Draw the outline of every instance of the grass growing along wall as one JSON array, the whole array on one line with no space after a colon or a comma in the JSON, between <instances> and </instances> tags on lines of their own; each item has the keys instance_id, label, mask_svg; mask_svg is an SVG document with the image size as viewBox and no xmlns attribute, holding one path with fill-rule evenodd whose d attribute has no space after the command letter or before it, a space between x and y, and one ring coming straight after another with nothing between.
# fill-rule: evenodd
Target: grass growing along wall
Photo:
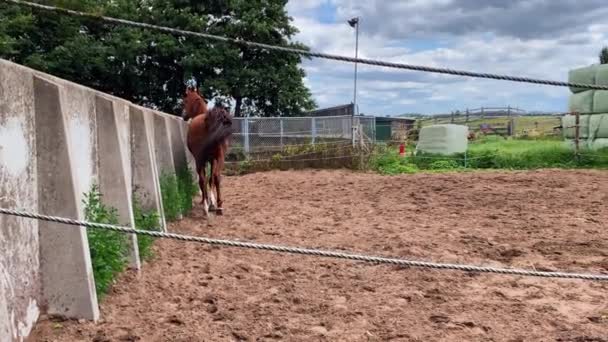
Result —
<instances>
[{"instance_id":1,"label":"grass growing along wall","mask_svg":"<svg viewBox=\"0 0 608 342\"><path fill-rule=\"evenodd\" d=\"M154 210L143 210L138 199L134 192L133 197L133 208L135 228L139 230L147 230L160 231L160 214ZM146 235L138 235L138 247L140 259L143 261L149 260L153 257L152 246L156 238Z\"/></svg>"},{"instance_id":2,"label":"grass growing along wall","mask_svg":"<svg viewBox=\"0 0 608 342\"><path fill-rule=\"evenodd\" d=\"M189 167L185 167L176 173L163 173L160 178L160 183L163 205L164 212L166 220L170 221L174 221L181 215L187 215L192 208L192 201L198 190L198 186Z\"/></svg>"},{"instance_id":3,"label":"grass growing along wall","mask_svg":"<svg viewBox=\"0 0 608 342\"><path fill-rule=\"evenodd\" d=\"M97 229L87 229L87 234L97 296L100 300L106 294L117 275L125 269L127 265L128 245L128 237L124 234L112 231ZM93 185L90 191L86 193L83 202L85 206L85 220L92 222L117 225L119 222L116 208L107 207L101 201L102 196L97 185Z\"/></svg>"}]
</instances>

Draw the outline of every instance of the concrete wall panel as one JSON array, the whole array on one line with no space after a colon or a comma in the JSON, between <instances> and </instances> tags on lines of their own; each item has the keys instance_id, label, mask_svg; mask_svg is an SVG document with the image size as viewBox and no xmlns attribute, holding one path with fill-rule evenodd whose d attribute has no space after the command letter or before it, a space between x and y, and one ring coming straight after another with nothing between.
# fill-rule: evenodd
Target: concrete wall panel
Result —
<instances>
[{"instance_id":1,"label":"concrete wall panel","mask_svg":"<svg viewBox=\"0 0 608 342\"><path fill-rule=\"evenodd\" d=\"M131 161L133 192L138 197L140 204L144 210L155 210L157 213L162 214L162 201L160 195L160 190L158 180L158 175L155 167L156 163L155 159L154 146L151 135L153 130L152 126L149 122L153 119L150 115L145 115L143 109L133 105L130 108L131 142ZM166 232L166 224L164 221L164 216L161 215L161 228Z\"/></svg>"},{"instance_id":2,"label":"concrete wall panel","mask_svg":"<svg viewBox=\"0 0 608 342\"><path fill-rule=\"evenodd\" d=\"M48 313L70 317L83 317L94 320L99 319L99 314L85 228L68 228L63 225L44 221L39 221L40 253L40 269L42 277L42 299ZM69 147L71 142L67 133L59 86L44 79L34 76L34 85L38 191L38 211L42 213L71 218L80 218L73 175L72 158Z\"/></svg>"},{"instance_id":3,"label":"concrete wall panel","mask_svg":"<svg viewBox=\"0 0 608 342\"><path fill-rule=\"evenodd\" d=\"M130 162L129 158L130 150L127 146L129 140L128 119L125 112L124 103L118 103L100 95L96 95L96 113L99 159L99 168L100 190L103 196L104 203L117 209L121 224L135 227L132 210L130 177L126 176L130 169ZM137 244L137 238L136 234L130 234L130 253L129 264L131 268L140 269L140 262Z\"/></svg>"},{"instance_id":4,"label":"concrete wall panel","mask_svg":"<svg viewBox=\"0 0 608 342\"><path fill-rule=\"evenodd\" d=\"M159 179L161 173L175 173L177 169L188 164L194 169L194 161L185 147L186 123L174 116L136 106L123 100L65 80L0 59L0 206L77 219L84 219L84 196L94 183L99 184L104 204L117 208L122 224L134 226L132 195L133 185L141 184L149 194L147 204L159 211L163 226L166 230ZM40 313L71 318L99 319L99 315L86 229L34 220L0 215L0 342L20 341L28 336ZM131 267L139 268L137 238L132 238Z\"/></svg>"},{"instance_id":5,"label":"concrete wall panel","mask_svg":"<svg viewBox=\"0 0 608 342\"><path fill-rule=\"evenodd\" d=\"M157 163L157 168L158 172L161 176L165 173L170 173L172 174L176 172L173 156L169 131L166 118L163 116L155 114L153 119L154 127L154 134L155 152Z\"/></svg>"},{"instance_id":6,"label":"concrete wall panel","mask_svg":"<svg viewBox=\"0 0 608 342\"><path fill-rule=\"evenodd\" d=\"M0 206L34 211L38 210L37 193L35 127L33 81L32 75L24 68L0 60ZM0 215L0 342L19 340L28 336L37 319L40 310L41 288L39 273L39 249L38 222L33 220Z\"/></svg>"},{"instance_id":7,"label":"concrete wall panel","mask_svg":"<svg viewBox=\"0 0 608 342\"><path fill-rule=\"evenodd\" d=\"M167 124L169 128L170 138L171 142L171 146L174 162L174 166L177 172L178 171L187 167L187 159L185 146L181 127L182 127L181 119L167 118Z\"/></svg>"}]
</instances>

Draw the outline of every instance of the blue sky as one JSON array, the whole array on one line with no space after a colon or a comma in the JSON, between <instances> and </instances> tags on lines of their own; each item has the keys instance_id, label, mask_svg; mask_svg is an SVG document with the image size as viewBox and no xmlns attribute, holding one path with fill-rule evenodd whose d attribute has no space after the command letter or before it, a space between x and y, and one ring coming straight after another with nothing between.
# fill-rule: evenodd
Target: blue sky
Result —
<instances>
[{"instance_id":1,"label":"blue sky","mask_svg":"<svg viewBox=\"0 0 608 342\"><path fill-rule=\"evenodd\" d=\"M600 49L608 43L608 22L602 19L608 17L608 5L602 0L586 0L584 7L571 0L485 0L420 0L398 1L374 0L291 0L288 4L288 11L300 33L294 38L317 51L353 56L355 49L355 31L345 22L354 16L361 16L359 50L360 57L398 62L566 81L569 69L597 62ZM395 115L415 112L431 114L484 106L514 106L528 110L566 111L569 92L567 88L429 74L359 65L358 98L359 112L373 115ZM354 64L316 59L302 63L307 75L306 82L319 106L324 107L349 103L353 100Z\"/></svg>"}]
</instances>

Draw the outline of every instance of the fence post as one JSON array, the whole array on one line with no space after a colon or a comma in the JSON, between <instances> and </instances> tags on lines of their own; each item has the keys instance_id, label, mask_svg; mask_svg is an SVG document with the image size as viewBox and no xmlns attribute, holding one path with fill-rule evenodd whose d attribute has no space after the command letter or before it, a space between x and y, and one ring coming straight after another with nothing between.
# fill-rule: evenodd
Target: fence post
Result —
<instances>
[{"instance_id":1,"label":"fence post","mask_svg":"<svg viewBox=\"0 0 608 342\"><path fill-rule=\"evenodd\" d=\"M513 136L515 135L516 127L515 119L516 118L512 117L510 119L509 125L510 123L510 134L508 135Z\"/></svg>"},{"instance_id":2,"label":"fence post","mask_svg":"<svg viewBox=\"0 0 608 342\"><path fill-rule=\"evenodd\" d=\"M316 139L316 133L317 135L316 128L316 118L314 117L313 116L311 120L312 134L312 143L314 146Z\"/></svg>"},{"instance_id":3,"label":"fence post","mask_svg":"<svg viewBox=\"0 0 608 342\"><path fill-rule=\"evenodd\" d=\"M283 141L284 135L284 127L283 120L282 116L279 120L280 126L280 145L282 150L284 145L284 139Z\"/></svg>"},{"instance_id":4,"label":"fence post","mask_svg":"<svg viewBox=\"0 0 608 342\"><path fill-rule=\"evenodd\" d=\"M243 135L244 146L244 152L248 154L250 151L250 143L248 118L246 117L245 116L241 122L241 131Z\"/></svg>"},{"instance_id":5,"label":"fence post","mask_svg":"<svg viewBox=\"0 0 608 342\"><path fill-rule=\"evenodd\" d=\"M577 112L575 112L575 157L577 162L580 162L579 146L580 132L580 114L577 110Z\"/></svg>"}]
</instances>

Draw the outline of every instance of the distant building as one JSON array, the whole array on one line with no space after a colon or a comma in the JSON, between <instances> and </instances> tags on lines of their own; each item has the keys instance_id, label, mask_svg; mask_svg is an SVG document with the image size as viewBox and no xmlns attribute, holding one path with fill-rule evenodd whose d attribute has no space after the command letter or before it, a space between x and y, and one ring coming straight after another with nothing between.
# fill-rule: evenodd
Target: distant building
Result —
<instances>
[{"instance_id":1,"label":"distant building","mask_svg":"<svg viewBox=\"0 0 608 342\"><path fill-rule=\"evenodd\" d=\"M406 140L408 134L415 126L416 122L416 118L394 117L376 117L376 141L402 140Z\"/></svg>"},{"instance_id":2,"label":"distant building","mask_svg":"<svg viewBox=\"0 0 608 342\"><path fill-rule=\"evenodd\" d=\"M341 116L352 116L354 112L354 104L349 104L320 109L313 111L305 113L304 116L312 117Z\"/></svg>"}]
</instances>

